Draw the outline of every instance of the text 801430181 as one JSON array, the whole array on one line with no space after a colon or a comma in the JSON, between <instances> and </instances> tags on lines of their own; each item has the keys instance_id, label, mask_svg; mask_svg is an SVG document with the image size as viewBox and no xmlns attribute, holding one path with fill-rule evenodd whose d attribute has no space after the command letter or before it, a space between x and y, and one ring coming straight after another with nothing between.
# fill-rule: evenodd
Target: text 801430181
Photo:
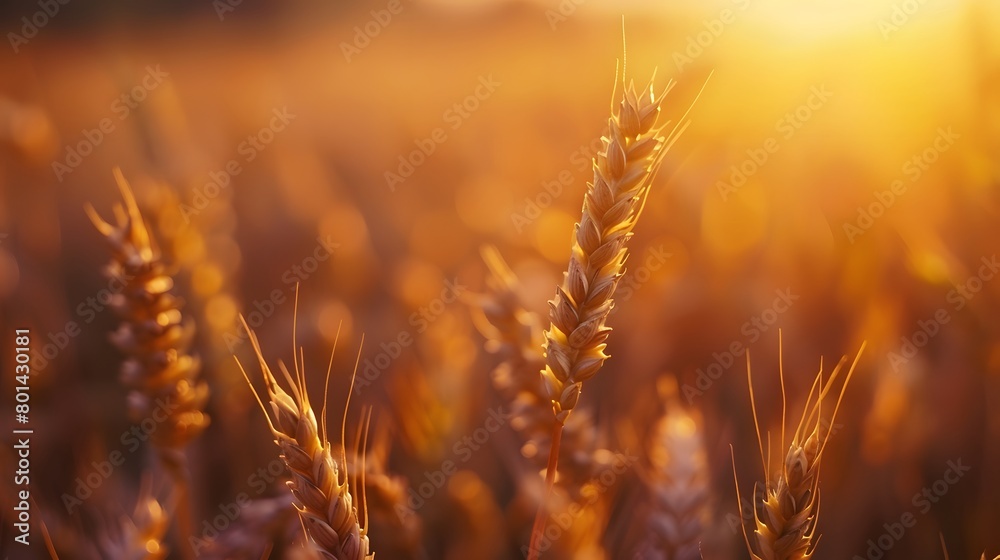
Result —
<instances>
[{"instance_id":1,"label":"text 801430181","mask_svg":"<svg viewBox=\"0 0 1000 560\"><path fill-rule=\"evenodd\" d=\"M30 331L26 329L17 329L15 339L15 418L16 422L13 432L15 442L13 446L17 463L14 471L15 503L13 516L16 533L15 541L28 546L30 535L30 436L34 431L27 427L29 421L30 405Z\"/></svg>"}]
</instances>

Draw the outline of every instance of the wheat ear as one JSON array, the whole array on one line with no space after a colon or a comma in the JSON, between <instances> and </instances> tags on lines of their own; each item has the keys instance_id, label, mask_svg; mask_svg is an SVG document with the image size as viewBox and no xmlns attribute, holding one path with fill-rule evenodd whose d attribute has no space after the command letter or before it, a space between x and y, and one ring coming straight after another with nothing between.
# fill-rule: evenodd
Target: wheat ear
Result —
<instances>
[{"instance_id":1,"label":"wheat ear","mask_svg":"<svg viewBox=\"0 0 1000 560\"><path fill-rule=\"evenodd\" d=\"M294 358L294 377L283 363L279 362L279 368L289 387L290 393L281 386L264 359L257 336L241 316L244 327L247 331L263 375L272 414L268 414L267 410L239 360L238 364L266 416L276 443L282 452L281 456L291 473L291 480L287 483L295 500L300 519L307 534L325 558L339 560L373 559L366 528L360 525L347 477L343 427L341 435L340 462L333 458L324 420L323 429L319 428L307 391L303 360L299 355ZM302 352L296 345L293 326L293 346L297 354Z\"/></svg>"},{"instance_id":2,"label":"wheat ear","mask_svg":"<svg viewBox=\"0 0 1000 560\"><path fill-rule=\"evenodd\" d=\"M186 544L190 537L190 507L188 474L182 448L209 425L209 418L203 411L209 396L209 387L199 377L200 361L188 352L195 325L185 319L181 311L181 300L172 294L174 282L146 226L131 189L120 170L115 168L114 175L125 204L114 207L115 225L103 220L90 204L85 207L86 213L112 249L112 261L105 269L105 275L121 290L112 296L110 304L123 322L111 336L112 343L128 356L121 368L120 379L130 390L127 400L130 414L134 421L155 417L158 411L164 417L150 437L158 453L161 461L173 478L176 490L179 540ZM190 555L189 546L181 546L184 556Z\"/></svg>"},{"instance_id":3,"label":"wheat ear","mask_svg":"<svg viewBox=\"0 0 1000 560\"><path fill-rule=\"evenodd\" d=\"M623 271L627 252L626 245L643 207L651 181L666 151L686 126L678 126L666 137L657 122L663 97L675 84L671 81L663 93L656 95L651 82L638 94L632 82L625 88L621 101L609 120L608 135L602 139L604 149L593 160L594 177L585 194L580 222L576 225L567 272L553 300L549 301L551 325L544 333L545 361L542 377L558 422L563 423L578 401L583 382L594 376L607 358L605 341L611 329L604 324L613 306L613 295Z\"/></svg>"},{"instance_id":4,"label":"wheat ear","mask_svg":"<svg viewBox=\"0 0 1000 560\"><path fill-rule=\"evenodd\" d=\"M829 441L839 407L865 346L863 343L847 373L828 421L822 417L822 406L846 362L846 357L842 358L824 383L822 363L809 392L799 421L795 429L779 470L765 485L763 493L754 492L754 546L750 542L744 525L744 535L748 549L753 558L760 560L804 560L812 558L819 540L816 530L819 508L819 477L823 454ZM766 473L771 473L758 423L748 353L747 360L751 407L763 465ZM786 408L783 369L779 351L779 372L782 394L782 417L780 449L784 448Z\"/></svg>"},{"instance_id":5,"label":"wheat ear","mask_svg":"<svg viewBox=\"0 0 1000 560\"><path fill-rule=\"evenodd\" d=\"M579 400L583 382L593 377L609 356L604 352L610 329L605 323L613 305L613 294L623 273L627 250L626 245L643 208L652 180L667 151L688 126L687 112L668 134L664 132L669 123L657 125L661 101L675 84L672 80L661 94L655 94L652 81L638 93L631 81L623 90L623 95L608 121L608 135L602 138L603 149L593 160L594 177L585 194L580 222L576 224L568 268L553 300L549 301L551 326L544 333L546 363L541 375L557 421L552 433L549 460L546 470L546 485L550 493L555 479L563 424ZM544 528L543 504L536 516L527 560L534 560L538 553L536 545Z\"/></svg>"},{"instance_id":6,"label":"wheat ear","mask_svg":"<svg viewBox=\"0 0 1000 560\"><path fill-rule=\"evenodd\" d=\"M145 224L130 187L118 168L113 172L125 204L114 208L116 225L103 220L89 204L84 208L93 223L113 250L113 260L105 269L106 276L122 289L113 295L110 306L124 321L112 335L112 342L128 356L121 369L121 380L131 390L127 400L130 412L135 420L146 418L159 406L167 413L167 419L151 434L151 441L163 454L177 451L202 431L209 423L208 416L203 412L209 393L208 386L199 379L200 361L188 352L194 329L193 323L186 321L181 311L181 301L172 294L174 282Z\"/></svg>"},{"instance_id":7,"label":"wheat ear","mask_svg":"<svg viewBox=\"0 0 1000 560\"><path fill-rule=\"evenodd\" d=\"M647 521L648 532L634 557L648 560L697 560L701 559L700 540L708 521L709 484L707 458L701 431L701 419L696 411L685 408L678 396L677 381L673 378L666 378L660 382L661 395L666 402L666 411L655 427L648 451L651 468L645 471L643 478L652 502Z\"/></svg>"},{"instance_id":8,"label":"wheat ear","mask_svg":"<svg viewBox=\"0 0 1000 560\"><path fill-rule=\"evenodd\" d=\"M115 345L128 356L121 370L122 382L131 389L128 398L129 409L135 419L147 418L157 406L164 408L168 417L151 436L152 443L162 452L177 451L204 430L209 421L203 410L208 397L208 386L198 378L201 363L187 352L194 332L194 324L184 321L180 300L171 293L174 283L142 218L131 189L119 169L115 169L114 175L126 205L114 207L116 225L104 221L89 203L85 208L90 219L105 238L113 251L113 257L104 274L123 288L111 298L111 306L124 321L111 338Z\"/></svg>"}]
</instances>

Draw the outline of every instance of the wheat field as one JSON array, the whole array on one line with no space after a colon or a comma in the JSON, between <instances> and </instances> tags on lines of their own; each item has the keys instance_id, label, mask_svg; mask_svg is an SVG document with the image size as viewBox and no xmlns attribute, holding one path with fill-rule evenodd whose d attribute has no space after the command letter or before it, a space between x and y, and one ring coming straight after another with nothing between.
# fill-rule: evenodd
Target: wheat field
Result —
<instances>
[{"instance_id":1,"label":"wheat field","mask_svg":"<svg viewBox=\"0 0 1000 560\"><path fill-rule=\"evenodd\" d=\"M7 44L0 59L0 330L0 557L12 559L553 559L856 560L1000 558L1000 7L989 0L761 1L457 0L126 2L35 0L0 7Z\"/></svg>"}]
</instances>

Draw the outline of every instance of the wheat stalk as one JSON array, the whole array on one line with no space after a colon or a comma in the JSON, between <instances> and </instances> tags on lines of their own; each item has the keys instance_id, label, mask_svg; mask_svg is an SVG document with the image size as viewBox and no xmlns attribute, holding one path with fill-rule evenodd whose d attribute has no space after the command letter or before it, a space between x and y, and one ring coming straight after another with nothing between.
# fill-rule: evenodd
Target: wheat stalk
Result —
<instances>
[{"instance_id":1,"label":"wheat stalk","mask_svg":"<svg viewBox=\"0 0 1000 560\"><path fill-rule=\"evenodd\" d=\"M327 438L325 418L320 431L307 391L303 360L296 355L294 362L294 378L283 363L279 361L279 368L289 387L290 393L281 387L265 360L256 334L241 316L263 374L272 415L268 411L238 358L238 364L266 416L270 428L291 475L288 484L305 531L324 557L337 560L373 559L366 528L361 527L350 491L346 468L346 453L343 442L344 430L342 426L339 464L332 456L330 443ZM293 348L296 343L293 327Z\"/></svg>"},{"instance_id":2,"label":"wheat stalk","mask_svg":"<svg viewBox=\"0 0 1000 560\"><path fill-rule=\"evenodd\" d=\"M666 411L655 427L649 448L650 469L645 473L644 479L653 503L647 519L648 532L640 545L635 557L650 560L697 560L701 558L700 539L708 522L709 487L707 457L700 428L700 417L693 411L685 409L679 398L676 380L670 377L661 383L661 392L666 403Z\"/></svg>"},{"instance_id":3,"label":"wheat stalk","mask_svg":"<svg viewBox=\"0 0 1000 560\"><path fill-rule=\"evenodd\" d=\"M754 490L754 545L752 546L744 528L744 535L749 552L756 560L805 560L813 557L819 538L816 533L819 505L819 477L822 460L842 399L865 346L863 343L842 384L832 413L828 421L822 417L822 405L847 360L843 357L824 383L822 362L807 397L800 420L795 429L779 470L766 482L763 493ZM758 423L748 353L747 362L751 404L761 457L765 473L771 473ZM779 372L782 394L782 419L779 449L783 448L785 439L785 401L784 378L779 349Z\"/></svg>"},{"instance_id":4,"label":"wheat stalk","mask_svg":"<svg viewBox=\"0 0 1000 560\"><path fill-rule=\"evenodd\" d=\"M579 401L583 383L594 376L609 356L604 352L610 329L605 323L614 304L613 295L624 270L628 241L642 210L653 178L668 150L688 126L687 113L669 133L663 134L668 123L657 125L662 100L675 84L672 80L661 94L655 94L652 81L637 94L633 81L625 87L617 109L613 109L608 125L608 135L602 138L603 149L593 160L594 179L588 186L582 209L582 218L575 228L568 268L553 300L549 302L551 324L544 333L545 363L541 375L557 421L553 430L545 483L551 493L558 465L558 452L564 423ZM538 553L536 545L544 528L544 504L536 515L527 560L534 560Z\"/></svg>"},{"instance_id":5,"label":"wheat stalk","mask_svg":"<svg viewBox=\"0 0 1000 560\"><path fill-rule=\"evenodd\" d=\"M113 344L128 356L121 368L120 379L130 390L127 400L130 415L135 422L153 418L158 424L150 439L162 462L173 478L176 491L179 537L182 542L189 542L190 532L189 481L182 448L205 429L210 419L203 411L209 396L209 386L199 379L200 361L188 352L195 326L185 319L181 311L181 301L172 294L174 282L146 226L131 189L120 170L115 168L114 175L125 204L114 206L115 225L103 220L91 205L84 206L86 213L112 249L112 261L105 269L105 274L121 291L113 295L110 306L123 321L111 337ZM182 554L190 555L189 547L181 546Z\"/></svg>"}]
</instances>

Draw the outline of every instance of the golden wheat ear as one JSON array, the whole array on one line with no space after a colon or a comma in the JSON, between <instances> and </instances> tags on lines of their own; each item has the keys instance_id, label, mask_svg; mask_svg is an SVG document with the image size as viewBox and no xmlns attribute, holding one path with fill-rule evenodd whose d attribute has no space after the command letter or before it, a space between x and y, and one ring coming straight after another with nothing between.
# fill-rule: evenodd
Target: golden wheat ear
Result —
<instances>
[{"instance_id":1,"label":"golden wheat ear","mask_svg":"<svg viewBox=\"0 0 1000 560\"><path fill-rule=\"evenodd\" d=\"M128 405L134 421L146 418L168 401L167 419L152 435L152 442L167 462L178 461L178 451L206 428L210 418L203 412L209 396L209 388L199 377L200 361L188 351L195 327L182 313L180 299L173 294L174 282L146 227L132 191L120 170L116 168L114 175L124 203L114 208L115 224L103 220L92 206L86 205L85 210L97 229L105 238L113 253L112 261L105 269L105 275L123 288L113 296L110 306L123 321L112 335L112 342L128 357L121 367L121 380L130 390Z\"/></svg>"},{"instance_id":2,"label":"golden wheat ear","mask_svg":"<svg viewBox=\"0 0 1000 560\"><path fill-rule=\"evenodd\" d=\"M604 150L593 161L594 177L585 195L581 219L575 229L568 268L553 300L549 301L551 325L544 333L546 363L541 375L558 421L563 423L578 401L583 383L595 375L607 358L605 342L611 330L604 324L613 306L613 296L627 256L626 246L646 198L653 175L662 161L665 138L655 126L662 96L655 95L651 86L638 95L631 83L626 89L617 111L608 121L608 135L602 139Z\"/></svg>"},{"instance_id":3,"label":"golden wheat ear","mask_svg":"<svg viewBox=\"0 0 1000 560\"><path fill-rule=\"evenodd\" d=\"M127 405L132 421L139 422L153 417L166 416L149 438L162 464L170 472L177 495L176 520L180 553L190 558L190 489L184 448L208 426L210 421L205 411L210 391L208 386L200 377L201 363L189 350L196 326L182 313L182 300L174 294L174 280L146 226L131 188L119 168L115 168L114 176L124 204L114 206L114 224L103 219L90 204L84 208L95 227L104 237L112 252L111 262L104 268L105 276L121 289L112 296L110 306L122 321L110 340L127 357L120 368L120 381L129 389Z\"/></svg>"},{"instance_id":4,"label":"golden wheat ear","mask_svg":"<svg viewBox=\"0 0 1000 560\"><path fill-rule=\"evenodd\" d=\"M344 422L341 431L341 442L335 459L325 428L325 419L321 430L309 399L302 350L297 347L293 333L294 372L289 372L282 362L278 364L287 390L267 365L257 336L241 317L262 372L271 413L267 408L239 360L236 360L266 418L282 457L291 474L288 484L303 527L309 538L325 557L340 560L374 559L367 533L367 526L360 525L353 497L350 490L344 444ZM294 323L297 323L298 293L296 289ZM332 355L327 373L327 385L332 365ZM344 413L345 422L350 395Z\"/></svg>"},{"instance_id":5,"label":"golden wheat ear","mask_svg":"<svg viewBox=\"0 0 1000 560\"><path fill-rule=\"evenodd\" d=\"M603 148L593 160L593 181L588 184L582 207L582 217L575 227L567 270L549 305L550 326L544 333L545 365L540 373L557 421L552 433L549 460L546 470L546 486L551 489L555 479L563 425L579 401L583 384L600 370L607 358L606 341L612 329L605 324L614 304L613 298L628 254L627 244L644 206L652 181L668 150L691 122L686 118L695 102L669 132L664 132L670 123L658 124L663 97L675 86L673 81L658 95L651 81L639 92L631 82L626 86L608 121L608 133L602 140ZM528 559L533 560L538 554L536 546L544 529L544 519L539 512L533 527Z\"/></svg>"},{"instance_id":6,"label":"golden wheat ear","mask_svg":"<svg viewBox=\"0 0 1000 560\"><path fill-rule=\"evenodd\" d=\"M605 342L611 330L605 323L614 304L613 297L628 254L626 245L641 214L653 179L668 150L690 124L687 117L694 103L670 131L664 132L670 123L658 124L662 100L676 83L672 81L657 95L651 82L638 93L633 82L624 87L622 97L608 122L608 135L602 138L603 149L593 160L593 176L584 198L581 218L575 228L567 270L553 300L549 302L551 324L544 334L546 364L541 374L558 422L563 423L578 401L583 383L595 375L607 358Z\"/></svg>"},{"instance_id":7,"label":"golden wheat ear","mask_svg":"<svg viewBox=\"0 0 1000 560\"><path fill-rule=\"evenodd\" d=\"M748 550L755 559L762 560L782 559L801 560L812 558L819 540L816 528L819 511L819 477L823 454L834 430L836 417L847 387L865 348L863 343L842 383L832 412L827 421L822 414L823 403L833 390L847 360L844 356L824 382L822 363L809 392L800 419L797 424L778 471L772 474L769 468L770 449L765 450L757 416L750 365L749 352L747 358L747 375L751 406L765 474L768 478L761 494L754 490L754 521L753 542L748 536L744 524L744 536ZM779 351L779 372L782 388L782 426L778 449L784 449L786 408L783 369Z\"/></svg>"},{"instance_id":8,"label":"golden wheat ear","mask_svg":"<svg viewBox=\"0 0 1000 560\"><path fill-rule=\"evenodd\" d=\"M658 388L666 410L656 424L647 447L650 467L640 470L650 507L645 521L647 529L636 550L634 558L664 558L676 560L701 560L700 541L710 519L709 503L710 485L707 458L702 434L701 417L697 410L685 407L680 399L677 380L672 377L660 379Z\"/></svg>"}]
</instances>

